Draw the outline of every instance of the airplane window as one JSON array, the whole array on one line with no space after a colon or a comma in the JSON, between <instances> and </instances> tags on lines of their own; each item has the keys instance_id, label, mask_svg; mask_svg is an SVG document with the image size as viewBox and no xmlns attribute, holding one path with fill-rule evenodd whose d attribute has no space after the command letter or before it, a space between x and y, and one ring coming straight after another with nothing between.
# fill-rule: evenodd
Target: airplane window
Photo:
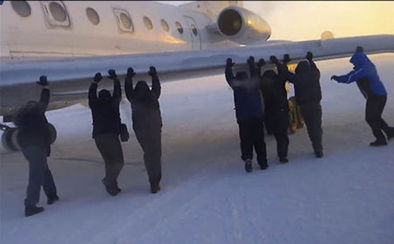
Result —
<instances>
[{"instance_id":1,"label":"airplane window","mask_svg":"<svg viewBox=\"0 0 394 244\"><path fill-rule=\"evenodd\" d=\"M148 30L152 30L153 29L153 25L151 21L148 17L144 16L143 19L144 24L145 26Z\"/></svg>"},{"instance_id":2,"label":"airplane window","mask_svg":"<svg viewBox=\"0 0 394 244\"><path fill-rule=\"evenodd\" d=\"M169 32L169 26L167 22L163 19L161 21L161 25L164 31Z\"/></svg>"},{"instance_id":3,"label":"airplane window","mask_svg":"<svg viewBox=\"0 0 394 244\"><path fill-rule=\"evenodd\" d=\"M183 29L182 25L178 22L175 23L177 29L180 34L183 34Z\"/></svg>"},{"instance_id":4,"label":"airplane window","mask_svg":"<svg viewBox=\"0 0 394 244\"><path fill-rule=\"evenodd\" d=\"M97 25L99 24L100 20L98 13L92 8L88 7L90 8L86 8L86 13L88 18L92 24Z\"/></svg>"},{"instance_id":5,"label":"airplane window","mask_svg":"<svg viewBox=\"0 0 394 244\"><path fill-rule=\"evenodd\" d=\"M51 13L55 20L59 22L63 22L66 21L67 17L67 14L65 10L59 3L55 2L51 2L49 5L49 9Z\"/></svg>"},{"instance_id":6,"label":"airplane window","mask_svg":"<svg viewBox=\"0 0 394 244\"><path fill-rule=\"evenodd\" d=\"M13 8L16 13L22 17L27 17L31 15L31 8L29 4L25 1L11 1L12 8Z\"/></svg>"},{"instance_id":7,"label":"airplane window","mask_svg":"<svg viewBox=\"0 0 394 244\"><path fill-rule=\"evenodd\" d=\"M199 35L198 34L198 32L196 26L193 24L191 24L192 31L195 36Z\"/></svg>"},{"instance_id":8,"label":"airplane window","mask_svg":"<svg viewBox=\"0 0 394 244\"><path fill-rule=\"evenodd\" d=\"M130 29L132 25L130 18L124 13L120 13L120 19L122 23L122 24L126 29Z\"/></svg>"}]
</instances>

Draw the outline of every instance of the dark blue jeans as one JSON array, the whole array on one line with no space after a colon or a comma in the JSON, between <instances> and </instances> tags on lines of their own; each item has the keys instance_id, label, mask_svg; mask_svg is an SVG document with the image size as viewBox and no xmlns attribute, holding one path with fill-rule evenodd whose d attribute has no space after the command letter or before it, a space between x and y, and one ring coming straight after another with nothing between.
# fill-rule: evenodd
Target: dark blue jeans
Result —
<instances>
[{"instance_id":1,"label":"dark blue jeans","mask_svg":"<svg viewBox=\"0 0 394 244\"><path fill-rule=\"evenodd\" d=\"M41 186L43 186L44 191L48 198L51 198L57 195L57 192L53 177L48 167L47 162L47 148L38 146L30 146L22 148L22 152L29 164L29 180L27 189L26 193L25 206L35 206L39 201Z\"/></svg>"}]
</instances>

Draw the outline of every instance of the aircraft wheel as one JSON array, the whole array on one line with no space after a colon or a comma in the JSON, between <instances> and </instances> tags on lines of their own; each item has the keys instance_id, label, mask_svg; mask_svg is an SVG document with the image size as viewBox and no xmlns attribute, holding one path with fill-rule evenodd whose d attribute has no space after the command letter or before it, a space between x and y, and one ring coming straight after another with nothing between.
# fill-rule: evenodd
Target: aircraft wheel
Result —
<instances>
[{"instance_id":1,"label":"aircraft wheel","mask_svg":"<svg viewBox=\"0 0 394 244\"><path fill-rule=\"evenodd\" d=\"M4 148L8 151L19 151L20 149L20 148L17 142L17 138L18 132L17 128L10 128L12 127L5 129L1 139L1 141Z\"/></svg>"},{"instance_id":2,"label":"aircraft wheel","mask_svg":"<svg viewBox=\"0 0 394 244\"><path fill-rule=\"evenodd\" d=\"M52 144L56 141L57 137L57 133L56 129L53 124L49 123L48 124L50 135L50 144Z\"/></svg>"}]
</instances>

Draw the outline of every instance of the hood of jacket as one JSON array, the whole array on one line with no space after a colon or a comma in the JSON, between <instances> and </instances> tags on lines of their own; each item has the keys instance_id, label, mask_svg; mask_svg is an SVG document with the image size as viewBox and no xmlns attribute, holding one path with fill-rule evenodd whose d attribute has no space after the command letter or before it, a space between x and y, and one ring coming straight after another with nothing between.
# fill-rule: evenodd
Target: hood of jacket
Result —
<instances>
[{"instance_id":1,"label":"hood of jacket","mask_svg":"<svg viewBox=\"0 0 394 244\"><path fill-rule=\"evenodd\" d=\"M355 52L351 58L349 62L353 64L356 67L354 68L359 68L364 66L370 62L368 58L364 53L360 52Z\"/></svg>"}]
</instances>

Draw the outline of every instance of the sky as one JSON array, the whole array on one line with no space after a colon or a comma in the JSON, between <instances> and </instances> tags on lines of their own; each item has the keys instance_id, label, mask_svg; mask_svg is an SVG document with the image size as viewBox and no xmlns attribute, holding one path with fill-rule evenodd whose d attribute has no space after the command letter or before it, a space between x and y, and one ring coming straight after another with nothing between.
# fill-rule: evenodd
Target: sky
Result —
<instances>
[{"instance_id":1,"label":"sky","mask_svg":"<svg viewBox=\"0 0 394 244\"><path fill-rule=\"evenodd\" d=\"M244 1L244 7L258 14L266 20L270 25L272 29L272 34L271 39L302 40L315 39L320 38L321 33L327 30L331 31L335 37L380 34L394 34L394 23L393 19L394 7L394 2L368 1L285 1ZM187 1L179 2L167 2L177 5L187 2Z\"/></svg>"}]
</instances>

